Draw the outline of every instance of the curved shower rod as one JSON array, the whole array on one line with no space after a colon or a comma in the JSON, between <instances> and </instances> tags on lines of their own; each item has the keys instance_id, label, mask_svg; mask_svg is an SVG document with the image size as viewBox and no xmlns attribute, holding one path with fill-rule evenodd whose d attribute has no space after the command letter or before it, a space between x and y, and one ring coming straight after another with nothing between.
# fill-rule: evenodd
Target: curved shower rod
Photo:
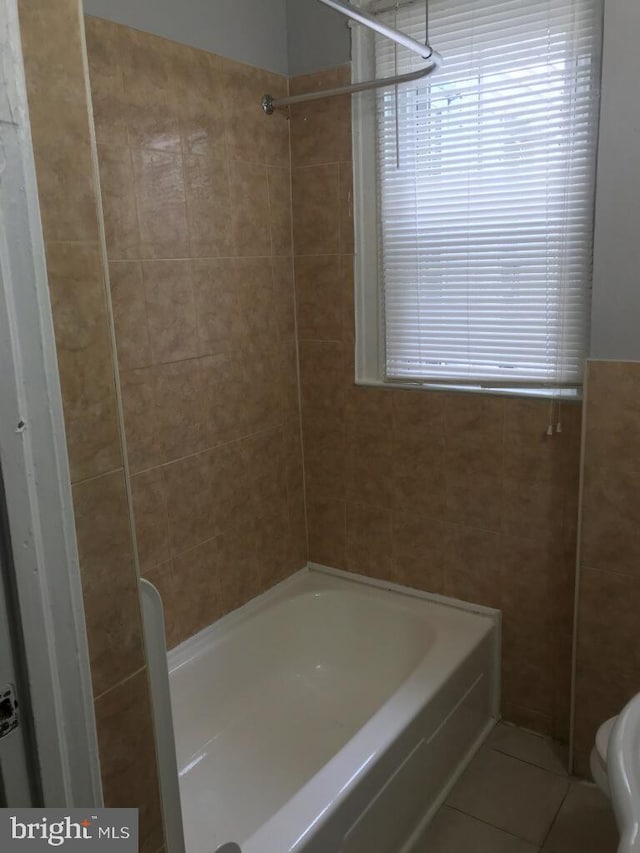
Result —
<instances>
[{"instance_id":1,"label":"curved shower rod","mask_svg":"<svg viewBox=\"0 0 640 853\"><path fill-rule=\"evenodd\" d=\"M407 35L385 24L369 14L341 0L318 0L324 4L416 53L426 60L430 60L430 64L420 70L385 78L377 79L299 95L277 98L267 94L262 98L262 108L267 115L271 115L276 108L284 107L303 102L366 91L400 84L417 80L429 75L440 67L443 61L442 56L428 44L424 45Z\"/></svg>"},{"instance_id":2,"label":"curved shower rod","mask_svg":"<svg viewBox=\"0 0 640 853\"><path fill-rule=\"evenodd\" d=\"M428 44L424 44L378 20L375 16L342 0L318 0L323 4L359 23L373 30L383 36L416 53L424 59L430 59L433 51Z\"/></svg>"}]
</instances>

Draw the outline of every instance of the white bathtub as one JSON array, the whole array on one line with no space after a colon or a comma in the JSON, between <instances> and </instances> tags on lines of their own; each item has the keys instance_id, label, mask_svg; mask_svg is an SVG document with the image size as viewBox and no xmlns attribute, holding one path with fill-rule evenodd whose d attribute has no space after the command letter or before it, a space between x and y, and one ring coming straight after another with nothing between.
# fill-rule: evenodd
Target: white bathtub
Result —
<instances>
[{"instance_id":1,"label":"white bathtub","mask_svg":"<svg viewBox=\"0 0 640 853\"><path fill-rule=\"evenodd\" d=\"M225 842L239 842L243 853L339 853L395 853L410 846L498 716L500 614L478 607L474 613L455 602L317 569L303 571L178 647L169 654L170 683L186 853L212 853Z\"/></svg>"}]
</instances>

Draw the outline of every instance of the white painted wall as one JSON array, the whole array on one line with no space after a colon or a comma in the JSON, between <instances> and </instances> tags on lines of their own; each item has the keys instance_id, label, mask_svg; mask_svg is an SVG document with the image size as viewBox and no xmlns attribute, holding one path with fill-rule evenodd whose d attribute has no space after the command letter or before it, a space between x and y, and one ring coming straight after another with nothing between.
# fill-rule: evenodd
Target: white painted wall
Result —
<instances>
[{"instance_id":1,"label":"white painted wall","mask_svg":"<svg viewBox=\"0 0 640 853\"><path fill-rule=\"evenodd\" d=\"M640 0L605 0L605 16L602 96L597 185L591 356L599 359L640 360L640 48Z\"/></svg>"},{"instance_id":2,"label":"white painted wall","mask_svg":"<svg viewBox=\"0 0 640 853\"><path fill-rule=\"evenodd\" d=\"M83 0L85 13L103 18L213 52L220 55L283 74L288 74L287 43L286 0Z\"/></svg>"},{"instance_id":3,"label":"white painted wall","mask_svg":"<svg viewBox=\"0 0 640 853\"><path fill-rule=\"evenodd\" d=\"M325 6L316 0L287 0L288 53L289 75L295 76L343 64L350 61L350 32L344 16Z\"/></svg>"}]
</instances>

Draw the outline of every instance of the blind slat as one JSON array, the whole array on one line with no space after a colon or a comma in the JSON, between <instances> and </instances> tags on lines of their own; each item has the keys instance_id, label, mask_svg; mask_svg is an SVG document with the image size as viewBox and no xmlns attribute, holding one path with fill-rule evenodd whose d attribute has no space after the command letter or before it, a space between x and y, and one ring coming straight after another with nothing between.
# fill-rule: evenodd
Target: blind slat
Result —
<instances>
[{"instance_id":1,"label":"blind slat","mask_svg":"<svg viewBox=\"0 0 640 853\"><path fill-rule=\"evenodd\" d=\"M502 381L567 384L580 382L587 343L592 257L592 230L602 8L599 0L429 0L429 41L444 55L444 65L435 76L377 95L377 176L379 215L379 276L385 323L386 374L390 379ZM417 70L422 60L376 35L374 52L377 77ZM419 40L425 41L425 3L421 0L377 13L383 20Z\"/></svg>"}]
</instances>

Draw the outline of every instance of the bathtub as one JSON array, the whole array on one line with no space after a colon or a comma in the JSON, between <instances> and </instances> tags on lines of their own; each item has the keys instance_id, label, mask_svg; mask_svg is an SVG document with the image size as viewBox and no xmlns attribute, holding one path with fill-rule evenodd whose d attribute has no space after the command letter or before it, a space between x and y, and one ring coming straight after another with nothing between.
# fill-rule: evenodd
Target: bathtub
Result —
<instances>
[{"instance_id":1,"label":"bathtub","mask_svg":"<svg viewBox=\"0 0 640 853\"><path fill-rule=\"evenodd\" d=\"M499 696L500 613L318 567L304 570L169 652L169 677L186 853L212 853L226 842L237 842L244 853L396 853L410 850L455 780L498 718Z\"/></svg>"}]
</instances>

